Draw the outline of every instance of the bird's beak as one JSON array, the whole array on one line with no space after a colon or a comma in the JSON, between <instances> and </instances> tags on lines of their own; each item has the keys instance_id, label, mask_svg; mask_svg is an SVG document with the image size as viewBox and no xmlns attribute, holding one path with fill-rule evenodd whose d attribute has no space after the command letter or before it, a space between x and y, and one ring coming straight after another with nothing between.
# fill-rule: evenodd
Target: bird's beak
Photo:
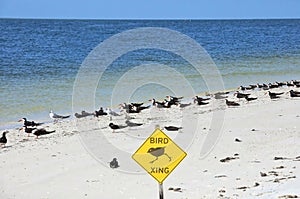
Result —
<instances>
[{"instance_id":1,"label":"bird's beak","mask_svg":"<svg viewBox=\"0 0 300 199\"><path fill-rule=\"evenodd\" d=\"M20 122L23 120L21 119L19 120L17 121Z\"/></svg>"},{"instance_id":2,"label":"bird's beak","mask_svg":"<svg viewBox=\"0 0 300 199\"><path fill-rule=\"evenodd\" d=\"M263 95L267 95L267 91L266 93Z\"/></svg>"},{"instance_id":3,"label":"bird's beak","mask_svg":"<svg viewBox=\"0 0 300 199\"><path fill-rule=\"evenodd\" d=\"M19 128L19 131L23 130L23 126L22 128Z\"/></svg>"}]
</instances>

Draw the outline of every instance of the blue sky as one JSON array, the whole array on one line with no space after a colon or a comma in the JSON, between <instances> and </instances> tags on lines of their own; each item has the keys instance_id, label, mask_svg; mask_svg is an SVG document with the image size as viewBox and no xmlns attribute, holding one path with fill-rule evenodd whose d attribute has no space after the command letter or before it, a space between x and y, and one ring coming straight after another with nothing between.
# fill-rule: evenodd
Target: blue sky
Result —
<instances>
[{"instance_id":1,"label":"blue sky","mask_svg":"<svg viewBox=\"0 0 300 199\"><path fill-rule=\"evenodd\" d=\"M0 18L51 18L94 19L218 19L271 18L300 18L300 0L0 0Z\"/></svg>"}]
</instances>

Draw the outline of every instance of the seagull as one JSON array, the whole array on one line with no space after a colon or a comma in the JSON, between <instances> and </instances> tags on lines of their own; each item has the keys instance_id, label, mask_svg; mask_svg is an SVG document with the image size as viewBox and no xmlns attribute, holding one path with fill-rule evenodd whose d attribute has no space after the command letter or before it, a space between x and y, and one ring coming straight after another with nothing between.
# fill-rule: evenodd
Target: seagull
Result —
<instances>
[{"instance_id":1,"label":"seagull","mask_svg":"<svg viewBox=\"0 0 300 199\"><path fill-rule=\"evenodd\" d=\"M109 108L108 109L107 107L105 112L109 115L114 116L119 116L121 115L113 111Z\"/></svg>"},{"instance_id":2,"label":"seagull","mask_svg":"<svg viewBox=\"0 0 300 199\"><path fill-rule=\"evenodd\" d=\"M128 125L127 126L131 127L142 126L143 124L141 123L137 123L131 122L128 120L127 120L124 122Z\"/></svg>"},{"instance_id":3,"label":"seagull","mask_svg":"<svg viewBox=\"0 0 300 199\"><path fill-rule=\"evenodd\" d=\"M7 142L6 133L7 135L8 131L4 131L2 134L2 137L0 139L0 144L2 148L6 146L5 145Z\"/></svg>"},{"instance_id":4,"label":"seagull","mask_svg":"<svg viewBox=\"0 0 300 199\"><path fill-rule=\"evenodd\" d=\"M69 118L71 116L69 115L65 116L59 115L55 113L51 110L49 114L50 118L54 120L55 121L56 120Z\"/></svg>"}]
</instances>

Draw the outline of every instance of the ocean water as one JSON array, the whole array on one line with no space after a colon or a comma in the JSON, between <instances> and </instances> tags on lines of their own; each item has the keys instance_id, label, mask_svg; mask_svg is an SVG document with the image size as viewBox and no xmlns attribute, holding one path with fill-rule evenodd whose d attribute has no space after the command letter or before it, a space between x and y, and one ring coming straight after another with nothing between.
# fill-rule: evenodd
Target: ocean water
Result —
<instances>
[{"instance_id":1,"label":"ocean water","mask_svg":"<svg viewBox=\"0 0 300 199\"><path fill-rule=\"evenodd\" d=\"M74 80L83 61L96 46L110 37L127 30L143 27L162 27L178 31L190 37L199 43L211 57L217 66L222 76L225 88L228 89L252 83L270 82L295 79L300 79L300 20L295 19L275 20L66 20L0 19L0 129L6 128L11 125L15 125L17 120L23 117L36 120L45 121L49 120L48 115L49 110L52 109L56 112L65 114L72 113L72 100ZM192 86L195 92L199 93L207 90L205 83L200 75L195 72L184 59L174 54L155 49L145 49L128 53L120 57L109 66L100 80L95 92L95 106L115 106L110 99L114 87L122 76L128 71L139 65L157 63L170 66L183 75ZM142 86L133 93L130 100L135 101L146 101L152 97L161 98L173 91L162 85L150 84ZM153 79L164 79L168 78L176 84L178 80L171 77L166 73L154 71L149 74ZM138 74L134 74L133 79L142 77Z\"/></svg>"}]
</instances>

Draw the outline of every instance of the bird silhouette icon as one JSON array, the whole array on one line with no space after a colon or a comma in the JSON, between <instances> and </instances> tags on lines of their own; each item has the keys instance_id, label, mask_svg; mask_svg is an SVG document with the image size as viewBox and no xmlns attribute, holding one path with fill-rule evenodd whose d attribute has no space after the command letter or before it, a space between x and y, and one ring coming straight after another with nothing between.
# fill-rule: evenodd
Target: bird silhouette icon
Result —
<instances>
[{"instance_id":1,"label":"bird silhouette icon","mask_svg":"<svg viewBox=\"0 0 300 199\"><path fill-rule=\"evenodd\" d=\"M147 152L156 157L156 160L155 158L152 162L151 160L150 163L153 163L158 160L158 156L159 157L163 155L167 156L169 159L169 161L171 161L171 157L166 153L165 152L165 147L158 147L154 148L150 148Z\"/></svg>"}]
</instances>

